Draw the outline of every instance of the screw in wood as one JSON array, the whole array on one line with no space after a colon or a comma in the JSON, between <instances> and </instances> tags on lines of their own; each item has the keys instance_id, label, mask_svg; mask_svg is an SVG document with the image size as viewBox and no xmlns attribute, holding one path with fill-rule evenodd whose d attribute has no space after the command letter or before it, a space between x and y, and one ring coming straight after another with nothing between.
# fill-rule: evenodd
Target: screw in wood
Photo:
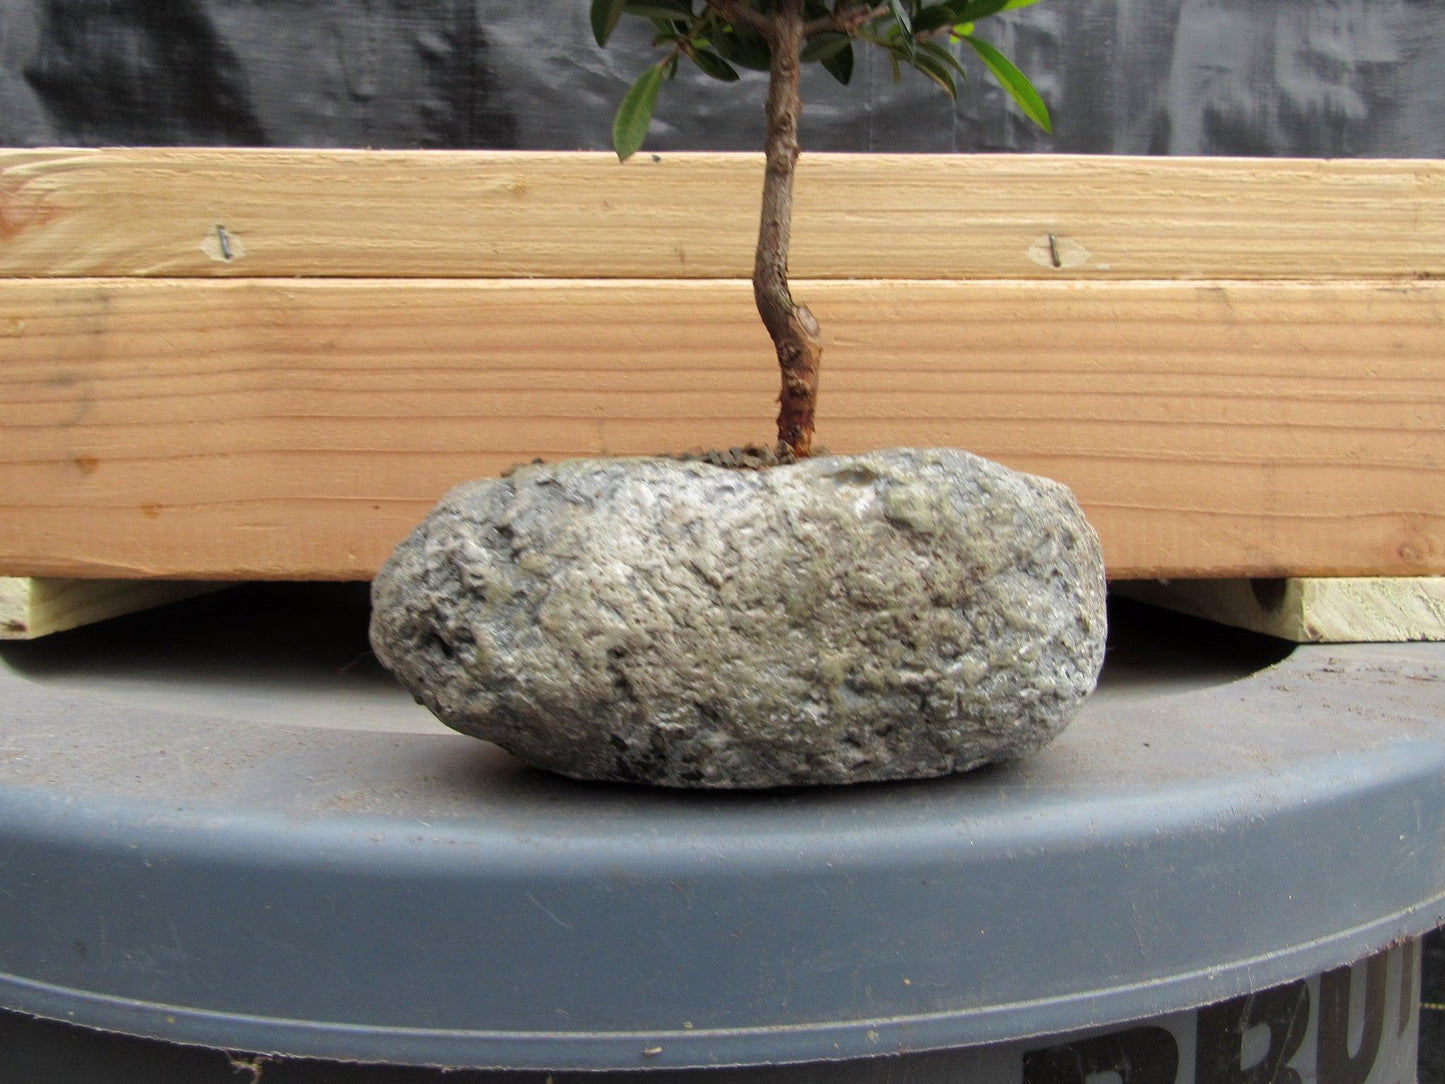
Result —
<instances>
[{"instance_id":1,"label":"screw in wood","mask_svg":"<svg viewBox=\"0 0 1445 1084\"><path fill-rule=\"evenodd\" d=\"M233 259L233 254L230 245L229 236L223 225L216 225L221 255L224 260L229 261Z\"/></svg>"}]
</instances>

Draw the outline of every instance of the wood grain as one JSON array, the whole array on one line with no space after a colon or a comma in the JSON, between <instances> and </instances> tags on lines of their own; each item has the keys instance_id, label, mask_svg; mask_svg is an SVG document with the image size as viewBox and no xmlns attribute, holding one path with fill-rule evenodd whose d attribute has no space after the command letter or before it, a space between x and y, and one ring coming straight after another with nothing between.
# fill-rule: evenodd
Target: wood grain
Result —
<instances>
[{"instance_id":1,"label":"wood grain","mask_svg":"<svg viewBox=\"0 0 1445 1084\"><path fill-rule=\"evenodd\" d=\"M1187 614L1297 642L1331 643L1445 641L1445 577L1425 577L1238 579L1116 582L1114 589L1128 597Z\"/></svg>"},{"instance_id":2,"label":"wood grain","mask_svg":"<svg viewBox=\"0 0 1445 1084\"><path fill-rule=\"evenodd\" d=\"M19 640L34 639L61 631L181 600L223 588L227 584L181 581L0 577L0 640Z\"/></svg>"},{"instance_id":3,"label":"wood grain","mask_svg":"<svg viewBox=\"0 0 1445 1084\"><path fill-rule=\"evenodd\" d=\"M761 156L748 154L643 154L622 165L610 154L149 149L0 151L0 275L29 276L728 278L750 275L761 189ZM1421 279L1445 275L1445 161L1263 160L1048 156L804 154L800 165L791 271L799 278L1019 279Z\"/></svg>"},{"instance_id":4,"label":"wood grain","mask_svg":"<svg viewBox=\"0 0 1445 1084\"><path fill-rule=\"evenodd\" d=\"M39 280L0 282L0 574L190 578L366 578L446 487L535 456L642 453L770 439L776 371L744 281ZM1420 575L1445 573L1445 283L879 282L798 282L826 331L820 441L838 452L904 443L962 446L1071 484L1102 534L1112 576Z\"/></svg>"}]
</instances>

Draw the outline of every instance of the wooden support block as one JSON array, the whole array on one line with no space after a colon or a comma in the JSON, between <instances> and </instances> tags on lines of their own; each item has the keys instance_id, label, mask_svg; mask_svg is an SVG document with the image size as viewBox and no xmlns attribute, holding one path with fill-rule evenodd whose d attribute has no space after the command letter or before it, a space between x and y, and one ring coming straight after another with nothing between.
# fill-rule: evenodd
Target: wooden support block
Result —
<instances>
[{"instance_id":1,"label":"wooden support block","mask_svg":"<svg viewBox=\"0 0 1445 1084\"><path fill-rule=\"evenodd\" d=\"M27 640L222 589L230 584L209 582L145 581L107 579L87 580L56 578L0 577L0 640Z\"/></svg>"},{"instance_id":2,"label":"wooden support block","mask_svg":"<svg viewBox=\"0 0 1445 1084\"><path fill-rule=\"evenodd\" d=\"M761 154L672 153L636 156L621 165L613 154L153 149L0 151L0 275L26 276L746 278L751 272L763 173ZM1445 162L1419 160L1319 160L1005 155L894 155L805 153L799 162L790 266L796 278L1008 279L1413 279L1441 273L1445 241Z\"/></svg>"},{"instance_id":3,"label":"wooden support block","mask_svg":"<svg viewBox=\"0 0 1445 1084\"><path fill-rule=\"evenodd\" d=\"M1246 579L1115 582L1111 589L1126 597L1192 615L1301 643L1445 641L1445 577L1367 578L1324 578Z\"/></svg>"},{"instance_id":4,"label":"wooden support block","mask_svg":"<svg viewBox=\"0 0 1445 1084\"><path fill-rule=\"evenodd\" d=\"M0 280L0 384L0 574L250 579L364 579L447 487L536 456L646 453L769 439L778 377L746 282ZM1101 533L1113 577L1445 573L1445 284L813 282L795 284L824 324L825 346L819 441L840 452L902 444L965 447L1072 485Z\"/></svg>"}]
</instances>

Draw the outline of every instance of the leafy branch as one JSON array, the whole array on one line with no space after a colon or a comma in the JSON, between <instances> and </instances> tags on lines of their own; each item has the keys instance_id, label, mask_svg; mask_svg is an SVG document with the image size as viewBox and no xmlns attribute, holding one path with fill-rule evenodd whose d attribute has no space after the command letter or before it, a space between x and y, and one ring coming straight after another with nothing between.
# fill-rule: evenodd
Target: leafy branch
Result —
<instances>
[{"instance_id":1,"label":"leafy branch","mask_svg":"<svg viewBox=\"0 0 1445 1084\"><path fill-rule=\"evenodd\" d=\"M968 78L962 63L938 39L968 45L1028 118L1050 133L1052 129L1047 107L1026 76L990 42L976 35L975 23L1000 12L1030 6L1039 0L890 0L886 3L840 0L829 8L819 0L805 3L803 63L818 62L844 86L851 82L857 42L877 46L888 52L896 82L905 66L916 69L957 100L960 82ZM769 67L768 31L775 3L756 0L640 0L591 0L591 23L597 42L605 45L623 14L647 18L658 31L653 44L671 46L670 51L636 80L621 104L614 127L614 147L624 160L643 144L663 82L676 76L679 56L686 56L707 76L727 83L739 80L738 67L764 71Z\"/></svg>"},{"instance_id":2,"label":"leafy branch","mask_svg":"<svg viewBox=\"0 0 1445 1084\"><path fill-rule=\"evenodd\" d=\"M598 45L605 45L624 14L648 20L655 30L653 45L664 49L663 56L640 75L625 94L614 119L612 143L623 161L643 146L663 82L674 79L684 56L708 77L727 82L738 82L740 68L768 71L766 170L753 284L757 309L774 343L782 375L778 427L780 451L801 458L811 450L821 348L819 326L807 308L793 302L787 279L794 169L799 152L800 66L817 62L842 85L851 82L857 45L870 45L887 51L896 81L905 65L919 71L957 100L958 80L968 78L962 63L943 42L967 44L1025 114L1046 131L1052 131L1047 106L1025 75L992 44L976 35L976 23L1000 12L1029 6L1038 0L813 0L591 0L590 21Z\"/></svg>"}]
</instances>

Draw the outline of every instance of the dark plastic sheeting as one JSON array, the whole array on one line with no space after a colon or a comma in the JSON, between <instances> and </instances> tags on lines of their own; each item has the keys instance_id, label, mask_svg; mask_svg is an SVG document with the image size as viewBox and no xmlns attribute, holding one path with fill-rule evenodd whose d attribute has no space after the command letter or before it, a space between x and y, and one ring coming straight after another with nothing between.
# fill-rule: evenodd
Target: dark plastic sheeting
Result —
<instances>
[{"instance_id":1,"label":"dark plastic sheeting","mask_svg":"<svg viewBox=\"0 0 1445 1084\"><path fill-rule=\"evenodd\" d=\"M588 29L586 0L335 0L0 0L0 145L184 144L559 149L605 149L615 104L651 54L644 25L628 19L610 49L598 50ZM1445 90L1445 4L1438 0L1051 0L989 21L989 35L1033 76L1057 118L1057 134L1050 139L1022 118L970 56L963 58L976 74L957 107L915 72L895 87L885 58L866 52L847 91L816 70L806 87L805 148L865 151L1048 151L1089 153L1445 157L1445 129L1437 115ZM665 90L650 145L655 149L756 149L761 135L761 77L749 72L745 89L721 87L688 70Z\"/></svg>"}]
</instances>

